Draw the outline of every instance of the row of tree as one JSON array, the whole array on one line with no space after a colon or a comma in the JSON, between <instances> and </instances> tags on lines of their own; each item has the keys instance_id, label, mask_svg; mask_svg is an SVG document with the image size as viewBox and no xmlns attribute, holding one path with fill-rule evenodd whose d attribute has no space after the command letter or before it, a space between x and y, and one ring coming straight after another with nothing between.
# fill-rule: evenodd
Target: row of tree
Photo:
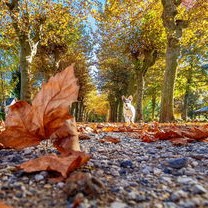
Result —
<instances>
[{"instance_id":1,"label":"row of tree","mask_svg":"<svg viewBox=\"0 0 208 208\"><path fill-rule=\"evenodd\" d=\"M78 109L82 109L84 98L88 92L92 89L93 84L89 75L89 61L91 56L92 46L92 39L90 36L90 30L86 29L86 24L87 13L93 5L84 0L77 1L47 0L40 1L36 0L28 1L30 0L4 0L0 2L1 14L0 20L1 24L0 33L0 49L1 57L0 64L1 86L0 100L3 101L7 98L13 96L26 101L30 102L41 86L42 83L47 81L50 77L70 64L75 63L75 71L76 75L79 79L80 90L79 101L73 109L74 114L80 117L80 111L78 114ZM1 102L2 107L3 109L3 102Z\"/></svg>"},{"instance_id":2,"label":"row of tree","mask_svg":"<svg viewBox=\"0 0 208 208\"><path fill-rule=\"evenodd\" d=\"M97 120L122 121L122 95L133 95L137 111L137 120L153 120L160 117L160 122L174 121L174 114L182 113L183 119L187 119L188 114L196 108L206 104L208 97L207 87L208 83L206 61L208 55L206 50L207 42L207 2L202 0L195 1L167 0L158 1L154 0L145 1L131 0L120 1L108 0L103 4L96 0L74 0L70 1L58 0L44 0L40 2L36 0L2 0L0 4L1 15L0 20L1 25L0 32L0 101L4 100L12 94L18 98L30 102L40 87L42 82L47 81L49 77L75 62L75 73L79 80L80 90L78 102L73 105L71 109L78 121L93 121ZM96 20L97 29L91 28L88 22L92 17ZM96 70L91 70L91 65L96 65Z\"/></svg>"},{"instance_id":3,"label":"row of tree","mask_svg":"<svg viewBox=\"0 0 208 208\"><path fill-rule=\"evenodd\" d=\"M200 0L196 1L182 1L166 0L158 1L154 0L144 1L129 0L119 1L108 0L104 9L93 13L98 23L98 31L95 32L100 35L97 40L100 46L97 51L98 65L100 72L101 83L102 89L108 93L111 112L110 116L110 120L116 121L120 120L120 113L122 104L120 98L122 94L133 94L137 108L137 120L143 120L146 111L151 104L152 111L150 119L155 119L156 108L159 104L159 118L161 122L174 121L175 117L174 106L182 115L183 119L187 120L187 113L193 111L192 100L203 92L204 99L207 99L208 76L208 71L203 68L203 63L207 58L207 53L206 49L207 45L207 9L208 3ZM178 78L176 82L177 68L178 70ZM202 104L206 105L207 101ZM144 109L143 104L146 104Z\"/></svg>"}]
</instances>

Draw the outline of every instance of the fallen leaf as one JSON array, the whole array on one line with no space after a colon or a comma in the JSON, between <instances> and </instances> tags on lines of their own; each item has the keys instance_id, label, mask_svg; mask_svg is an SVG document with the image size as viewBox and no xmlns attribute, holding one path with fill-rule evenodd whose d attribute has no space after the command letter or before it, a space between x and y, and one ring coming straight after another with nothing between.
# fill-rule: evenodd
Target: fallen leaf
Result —
<instances>
[{"instance_id":1,"label":"fallen leaf","mask_svg":"<svg viewBox=\"0 0 208 208\"><path fill-rule=\"evenodd\" d=\"M96 126L96 128L101 128L99 129L105 128L105 125L102 123L98 123Z\"/></svg>"},{"instance_id":2,"label":"fallen leaf","mask_svg":"<svg viewBox=\"0 0 208 208\"><path fill-rule=\"evenodd\" d=\"M148 143L157 141L158 139L154 137L155 136L147 133L143 133L142 135L141 133L141 138L143 142L147 142Z\"/></svg>"},{"instance_id":3,"label":"fallen leaf","mask_svg":"<svg viewBox=\"0 0 208 208\"><path fill-rule=\"evenodd\" d=\"M109 127L104 127L101 129L103 133L104 132L111 132L119 130L118 129L118 128L111 126L107 126Z\"/></svg>"},{"instance_id":4,"label":"fallen leaf","mask_svg":"<svg viewBox=\"0 0 208 208\"><path fill-rule=\"evenodd\" d=\"M69 119L64 122L63 126L62 126L53 133L50 137L54 145L60 152L65 153L71 150L80 151L80 146L79 144L78 135L76 123L74 117L73 119Z\"/></svg>"},{"instance_id":5,"label":"fallen leaf","mask_svg":"<svg viewBox=\"0 0 208 208\"><path fill-rule=\"evenodd\" d=\"M0 201L0 208L13 208L10 206L5 204L4 202Z\"/></svg>"},{"instance_id":6,"label":"fallen leaf","mask_svg":"<svg viewBox=\"0 0 208 208\"><path fill-rule=\"evenodd\" d=\"M86 134L80 134L79 136L79 140L90 140L91 139L90 136L89 136Z\"/></svg>"},{"instance_id":7,"label":"fallen leaf","mask_svg":"<svg viewBox=\"0 0 208 208\"><path fill-rule=\"evenodd\" d=\"M33 116L31 112L32 106L26 102L24 101L19 101L10 107L9 113L5 122L5 131L3 131L0 135L0 143L1 143L6 147L20 149L28 146L37 145L40 143L41 139L42 136L40 135L36 132L36 134L32 132L31 131L30 127L32 126L32 118Z\"/></svg>"},{"instance_id":8,"label":"fallen leaf","mask_svg":"<svg viewBox=\"0 0 208 208\"><path fill-rule=\"evenodd\" d=\"M208 138L204 138L204 139L199 140L202 142L208 142Z\"/></svg>"},{"instance_id":9,"label":"fallen leaf","mask_svg":"<svg viewBox=\"0 0 208 208\"><path fill-rule=\"evenodd\" d=\"M19 169L23 169L24 171L29 173L39 171L54 171L59 172L65 179L68 175L68 174L78 168L85 163L90 159L90 156L89 155L82 152L80 152L72 151L72 153L65 156L58 156L54 154L47 155L25 162L18 166Z\"/></svg>"},{"instance_id":10,"label":"fallen leaf","mask_svg":"<svg viewBox=\"0 0 208 208\"><path fill-rule=\"evenodd\" d=\"M69 112L69 107L73 102L77 100L78 92L79 88L77 84L77 80L74 75L73 66L69 66L63 71L57 74L53 77L51 77L47 83L43 85L40 91L36 96L32 102L33 110L36 115L34 118L34 121L42 132L40 133L47 137L51 135L52 133L63 125L64 121L71 117L68 112Z\"/></svg>"},{"instance_id":11,"label":"fallen leaf","mask_svg":"<svg viewBox=\"0 0 208 208\"><path fill-rule=\"evenodd\" d=\"M188 144L189 143L189 139L187 138L172 138L174 139L170 139L170 142L174 145L179 146L183 146Z\"/></svg>"},{"instance_id":12,"label":"fallen leaf","mask_svg":"<svg viewBox=\"0 0 208 208\"><path fill-rule=\"evenodd\" d=\"M99 140L99 142L104 143L106 142L111 143L115 143L115 144L120 142L120 139L108 136L104 137L104 138Z\"/></svg>"},{"instance_id":13,"label":"fallen leaf","mask_svg":"<svg viewBox=\"0 0 208 208\"><path fill-rule=\"evenodd\" d=\"M5 124L5 130L0 135L0 141L4 146L6 148L12 148L19 149L39 144L41 140L48 139L52 134L56 145L61 147L62 149L67 150L71 148L70 145L76 146L75 150L79 150L78 143L78 136L74 129L72 134L71 128L72 125L65 124L73 118L69 114L69 107L72 102L76 101L78 94L79 88L77 84L77 80L74 75L73 66L69 66L63 71L50 78L48 82L42 86L42 88L33 100L31 105L23 101L20 101L11 106ZM61 137L60 131L64 129L63 137ZM72 137L73 142L69 142L69 141ZM58 135L55 140L54 135Z\"/></svg>"},{"instance_id":14,"label":"fallen leaf","mask_svg":"<svg viewBox=\"0 0 208 208\"><path fill-rule=\"evenodd\" d=\"M118 127L118 132L127 132L127 128L124 126L122 127Z\"/></svg>"},{"instance_id":15,"label":"fallen leaf","mask_svg":"<svg viewBox=\"0 0 208 208\"><path fill-rule=\"evenodd\" d=\"M173 138L181 138L183 137L180 131L178 130L179 131L175 131L170 129L166 130L168 129L164 130L161 130L157 132L155 132L155 137L158 139L163 140L167 140Z\"/></svg>"},{"instance_id":16,"label":"fallen leaf","mask_svg":"<svg viewBox=\"0 0 208 208\"><path fill-rule=\"evenodd\" d=\"M187 130L182 132L184 136L188 137L189 138L195 139L196 140L200 140L204 139L208 137L208 125L200 127L194 127L190 128Z\"/></svg>"}]
</instances>

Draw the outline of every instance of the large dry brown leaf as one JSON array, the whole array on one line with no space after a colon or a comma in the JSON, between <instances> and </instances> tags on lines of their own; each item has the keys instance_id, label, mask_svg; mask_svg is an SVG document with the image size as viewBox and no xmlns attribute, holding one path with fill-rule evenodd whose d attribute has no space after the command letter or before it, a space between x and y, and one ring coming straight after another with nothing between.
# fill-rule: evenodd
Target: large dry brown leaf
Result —
<instances>
[{"instance_id":1,"label":"large dry brown leaf","mask_svg":"<svg viewBox=\"0 0 208 208\"><path fill-rule=\"evenodd\" d=\"M48 82L42 86L42 88L33 100L31 105L23 101L20 101L14 104L11 108L8 116L6 120L6 129L0 135L0 142L7 148L14 148L18 149L30 146L36 145L42 140L47 139L55 132L59 129L63 127L67 132L67 139L65 136L64 139L67 140L71 138L70 129L69 125L66 129L65 125L66 120L73 118L69 114L69 105L77 99L78 93L79 88L77 84L77 80L74 75L73 65L63 71L50 78ZM62 140L64 138L56 137L56 144L58 143L58 139ZM73 138L76 135L72 135ZM68 149L71 147L67 147ZM77 140L78 142L78 135Z\"/></svg>"},{"instance_id":2,"label":"large dry brown leaf","mask_svg":"<svg viewBox=\"0 0 208 208\"><path fill-rule=\"evenodd\" d=\"M71 154L69 154L65 156L58 156L54 154L46 155L36 159L30 160L21 164L21 165L17 167L24 170L24 171L29 173L39 171L54 171L58 172L65 178L67 177L69 173L78 168L85 163L90 159L90 156L89 155L82 152L80 152L72 151Z\"/></svg>"},{"instance_id":3,"label":"large dry brown leaf","mask_svg":"<svg viewBox=\"0 0 208 208\"><path fill-rule=\"evenodd\" d=\"M76 119L69 119L65 121L64 124L51 135L51 139L54 145L60 152L65 153L69 152L71 149L76 151L80 151L80 147L78 137L77 126L75 120Z\"/></svg>"},{"instance_id":4,"label":"large dry brown leaf","mask_svg":"<svg viewBox=\"0 0 208 208\"><path fill-rule=\"evenodd\" d=\"M32 102L33 110L36 115L34 120L42 131L44 131L40 133L47 137L51 135L52 133L63 125L64 121L68 119L69 106L73 102L77 100L78 92L79 88L77 84L77 80L74 75L73 67L71 66L60 73L56 74L53 78L52 76L47 83L43 85L40 91L37 95Z\"/></svg>"},{"instance_id":5,"label":"large dry brown leaf","mask_svg":"<svg viewBox=\"0 0 208 208\"><path fill-rule=\"evenodd\" d=\"M32 120L33 116L31 112L32 108L32 106L26 102L22 101L19 101L10 107L9 113L5 122L6 130L1 133L0 136L0 143L1 143L6 147L10 147L18 149L24 148L25 147L39 144L40 141L42 136L37 134L37 132L31 132L31 126L33 126Z\"/></svg>"},{"instance_id":6,"label":"large dry brown leaf","mask_svg":"<svg viewBox=\"0 0 208 208\"><path fill-rule=\"evenodd\" d=\"M0 208L13 208L10 206L5 204L4 202L0 201Z\"/></svg>"}]
</instances>

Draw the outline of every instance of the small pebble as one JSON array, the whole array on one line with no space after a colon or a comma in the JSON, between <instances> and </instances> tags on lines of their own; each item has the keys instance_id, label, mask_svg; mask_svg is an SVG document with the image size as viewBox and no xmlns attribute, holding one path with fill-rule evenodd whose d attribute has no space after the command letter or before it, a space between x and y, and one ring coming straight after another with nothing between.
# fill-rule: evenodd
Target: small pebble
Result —
<instances>
[{"instance_id":1,"label":"small pebble","mask_svg":"<svg viewBox=\"0 0 208 208\"><path fill-rule=\"evenodd\" d=\"M171 202L164 202L163 204L164 208L177 208L178 207L175 203Z\"/></svg>"},{"instance_id":2,"label":"small pebble","mask_svg":"<svg viewBox=\"0 0 208 208\"><path fill-rule=\"evenodd\" d=\"M194 186L192 190L193 193L196 194L204 194L208 192L202 185L197 184L195 185Z\"/></svg>"},{"instance_id":3,"label":"small pebble","mask_svg":"<svg viewBox=\"0 0 208 208\"><path fill-rule=\"evenodd\" d=\"M178 183L183 184L196 184L197 181L190 177L184 176L180 177L178 177L177 180Z\"/></svg>"},{"instance_id":4,"label":"small pebble","mask_svg":"<svg viewBox=\"0 0 208 208\"><path fill-rule=\"evenodd\" d=\"M186 158L176 158L178 159L173 159L167 160L168 166L172 168L179 169L187 166L188 162L188 159Z\"/></svg>"},{"instance_id":5,"label":"small pebble","mask_svg":"<svg viewBox=\"0 0 208 208\"><path fill-rule=\"evenodd\" d=\"M174 202L178 201L183 198L187 198L188 194L182 190L178 190L178 191L173 192L170 197L171 201L175 201Z\"/></svg>"},{"instance_id":6,"label":"small pebble","mask_svg":"<svg viewBox=\"0 0 208 208\"><path fill-rule=\"evenodd\" d=\"M44 179L44 176L40 174L36 174L35 177L35 181L38 182Z\"/></svg>"},{"instance_id":7,"label":"small pebble","mask_svg":"<svg viewBox=\"0 0 208 208\"><path fill-rule=\"evenodd\" d=\"M120 167L125 168L132 168L133 166L133 164L131 160L125 160L127 161L123 161L120 163Z\"/></svg>"},{"instance_id":8,"label":"small pebble","mask_svg":"<svg viewBox=\"0 0 208 208\"><path fill-rule=\"evenodd\" d=\"M110 208L124 208L128 207L127 204L126 204L122 202L116 201L112 203L111 202Z\"/></svg>"},{"instance_id":9,"label":"small pebble","mask_svg":"<svg viewBox=\"0 0 208 208\"><path fill-rule=\"evenodd\" d=\"M57 182L57 187L61 189L64 188L65 184L64 182L59 182L58 184Z\"/></svg>"}]
</instances>

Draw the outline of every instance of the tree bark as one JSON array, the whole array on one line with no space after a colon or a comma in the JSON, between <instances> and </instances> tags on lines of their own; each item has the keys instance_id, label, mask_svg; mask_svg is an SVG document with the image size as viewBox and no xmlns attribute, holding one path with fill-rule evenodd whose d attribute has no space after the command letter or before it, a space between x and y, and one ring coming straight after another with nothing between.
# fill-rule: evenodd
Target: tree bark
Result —
<instances>
[{"instance_id":1,"label":"tree bark","mask_svg":"<svg viewBox=\"0 0 208 208\"><path fill-rule=\"evenodd\" d=\"M26 37L23 37L21 41L20 42L20 64L21 80L21 84L20 99L29 102L31 101L31 88L30 71L30 64L27 59L26 56L27 58L30 54L30 47L28 41Z\"/></svg>"},{"instance_id":2,"label":"tree bark","mask_svg":"<svg viewBox=\"0 0 208 208\"><path fill-rule=\"evenodd\" d=\"M143 121L143 103L144 87L144 75L142 71L139 71L137 74L137 97L138 95L137 100L137 107L136 111L137 115L137 119L139 122Z\"/></svg>"},{"instance_id":3,"label":"tree bark","mask_svg":"<svg viewBox=\"0 0 208 208\"><path fill-rule=\"evenodd\" d=\"M74 102L74 104L73 102L70 108L70 113L74 118L75 116L76 121L77 121L79 113L79 105L78 107L79 103L78 102Z\"/></svg>"},{"instance_id":4,"label":"tree bark","mask_svg":"<svg viewBox=\"0 0 208 208\"><path fill-rule=\"evenodd\" d=\"M173 97L175 80L176 76L177 59L180 53L180 49L179 46L175 45L175 47L171 46L170 41L169 39L166 53L166 67L164 77L162 94L161 103L161 109L160 118L160 122L169 122L174 121L174 114L173 110L174 102Z\"/></svg>"},{"instance_id":5,"label":"tree bark","mask_svg":"<svg viewBox=\"0 0 208 208\"><path fill-rule=\"evenodd\" d=\"M122 102L119 102L118 111L118 122L121 122L123 119L123 107Z\"/></svg>"},{"instance_id":6,"label":"tree bark","mask_svg":"<svg viewBox=\"0 0 208 208\"><path fill-rule=\"evenodd\" d=\"M3 74L4 73L0 72L1 82L0 81L1 85L1 91L2 93L0 99L1 97L0 102L0 110L3 110L1 111L2 115L2 119L5 120L5 97L4 82ZM1 116L0 119L1 121Z\"/></svg>"},{"instance_id":7,"label":"tree bark","mask_svg":"<svg viewBox=\"0 0 208 208\"><path fill-rule=\"evenodd\" d=\"M156 101L156 90L154 90L155 92L152 96L152 117L151 115L152 118L150 119L154 120L155 119L155 115Z\"/></svg>"},{"instance_id":8,"label":"tree bark","mask_svg":"<svg viewBox=\"0 0 208 208\"><path fill-rule=\"evenodd\" d=\"M134 55L135 63L135 68L137 79L137 103L136 114L137 119L139 122L143 121L143 100L145 81L145 76L148 69L155 64L157 56L157 50L144 50L143 55L144 53L144 58L141 64L140 65L140 61L137 56L138 55L133 54L131 55Z\"/></svg>"},{"instance_id":9,"label":"tree bark","mask_svg":"<svg viewBox=\"0 0 208 208\"><path fill-rule=\"evenodd\" d=\"M182 35L182 28L184 28L187 26L187 22L183 20L176 20L177 11L177 7L181 4L181 0L176 1L174 0L162 0L163 8L163 12L162 16L163 24L166 30L167 36L166 60L166 64L164 76L162 94L161 101L160 122L170 122L174 121L173 103L174 99L173 97L176 74L177 64L177 60L180 54L180 44L179 42Z\"/></svg>"},{"instance_id":10,"label":"tree bark","mask_svg":"<svg viewBox=\"0 0 208 208\"><path fill-rule=\"evenodd\" d=\"M83 116L84 110L84 106L83 101L81 101L79 102L79 106L78 110L79 108L78 117L77 121L82 122L83 120L84 114Z\"/></svg>"},{"instance_id":11,"label":"tree bark","mask_svg":"<svg viewBox=\"0 0 208 208\"><path fill-rule=\"evenodd\" d=\"M113 104L111 101L110 106L110 116L109 121L112 122L117 122L117 115L118 103L114 102Z\"/></svg>"},{"instance_id":12,"label":"tree bark","mask_svg":"<svg viewBox=\"0 0 208 208\"><path fill-rule=\"evenodd\" d=\"M185 91L183 104L182 115L182 119L186 121L187 120L188 112L188 104L191 91L191 87L190 87L192 80L192 64L188 74L187 79Z\"/></svg>"}]
</instances>

